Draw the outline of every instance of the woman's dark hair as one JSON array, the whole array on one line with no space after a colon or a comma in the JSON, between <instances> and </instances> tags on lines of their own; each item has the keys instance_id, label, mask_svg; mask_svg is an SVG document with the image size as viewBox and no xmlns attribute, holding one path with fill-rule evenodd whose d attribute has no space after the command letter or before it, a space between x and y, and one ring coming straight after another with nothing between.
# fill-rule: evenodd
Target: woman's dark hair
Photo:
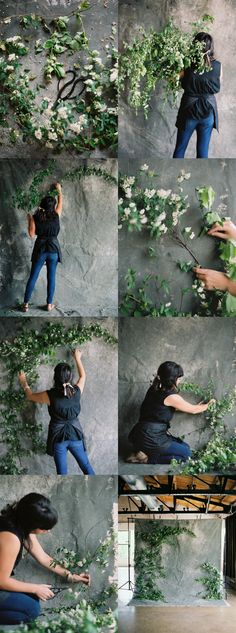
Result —
<instances>
[{"instance_id":1,"label":"woman's dark hair","mask_svg":"<svg viewBox=\"0 0 236 633\"><path fill-rule=\"evenodd\" d=\"M157 374L153 382L153 386L156 390L161 389L166 390L176 387L176 383L178 378L182 377L184 374L182 367L178 364L174 362L170 361L166 361L160 365L158 369Z\"/></svg>"},{"instance_id":2,"label":"woman's dark hair","mask_svg":"<svg viewBox=\"0 0 236 633\"><path fill-rule=\"evenodd\" d=\"M29 493L17 502L11 505L7 505L6 508L2 509L0 516L4 518L10 525L18 528L22 531L24 538L27 538L32 531L36 529L49 530L55 526L58 520L58 515L56 509L51 504L50 500L46 497L37 493Z\"/></svg>"},{"instance_id":3,"label":"woman's dark hair","mask_svg":"<svg viewBox=\"0 0 236 633\"><path fill-rule=\"evenodd\" d=\"M55 211L57 203L56 197L55 197L51 195L46 195L41 201L39 206L36 212L36 215L39 220L43 222L44 221L53 219L55 216Z\"/></svg>"},{"instance_id":4,"label":"woman's dark hair","mask_svg":"<svg viewBox=\"0 0 236 633\"><path fill-rule=\"evenodd\" d=\"M63 395L70 398L75 394L75 390L73 384L73 377L72 370L69 364L61 362L55 367L54 372L54 385L59 394Z\"/></svg>"},{"instance_id":5,"label":"woman's dark hair","mask_svg":"<svg viewBox=\"0 0 236 633\"><path fill-rule=\"evenodd\" d=\"M207 66L211 66L211 63L214 59L214 42L213 37L209 34L205 32L200 32L194 36L194 42L198 42L202 43L202 45L204 56L205 65Z\"/></svg>"}]
</instances>

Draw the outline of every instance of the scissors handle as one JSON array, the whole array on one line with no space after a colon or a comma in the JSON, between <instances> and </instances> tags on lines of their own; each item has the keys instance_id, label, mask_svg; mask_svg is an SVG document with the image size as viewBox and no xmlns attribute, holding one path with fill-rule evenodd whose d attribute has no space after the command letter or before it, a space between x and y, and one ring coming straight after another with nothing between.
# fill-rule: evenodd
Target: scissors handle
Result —
<instances>
[{"instance_id":1,"label":"scissors handle","mask_svg":"<svg viewBox=\"0 0 236 633\"><path fill-rule=\"evenodd\" d=\"M81 96L85 89L85 85L83 85L81 90L80 91L77 95L73 95L75 88L78 83L83 82L83 78L77 76L76 72L73 70L67 70L66 72L67 76L68 74L72 75L72 79L71 79L65 83L60 87L61 83L63 80L63 78L59 78L57 87L58 91L57 97L53 107L54 108L59 100L62 101L71 100ZM70 85L71 87L67 93L63 96L63 94Z\"/></svg>"}]
</instances>

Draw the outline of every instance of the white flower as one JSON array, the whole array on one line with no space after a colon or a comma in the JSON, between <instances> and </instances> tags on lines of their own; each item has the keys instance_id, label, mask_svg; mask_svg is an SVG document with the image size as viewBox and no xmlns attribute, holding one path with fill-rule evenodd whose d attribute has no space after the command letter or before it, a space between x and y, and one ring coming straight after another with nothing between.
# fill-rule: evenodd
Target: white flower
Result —
<instances>
[{"instance_id":1,"label":"white flower","mask_svg":"<svg viewBox=\"0 0 236 633\"><path fill-rule=\"evenodd\" d=\"M14 61L16 59L16 55L17 54L13 53L9 55L8 58L9 61Z\"/></svg>"},{"instance_id":2,"label":"white flower","mask_svg":"<svg viewBox=\"0 0 236 633\"><path fill-rule=\"evenodd\" d=\"M14 71L14 67L10 65L8 65L7 64L6 69L8 72L13 72Z\"/></svg>"},{"instance_id":3,"label":"white flower","mask_svg":"<svg viewBox=\"0 0 236 633\"><path fill-rule=\"evenodd\" d=\"M122 205L123 203L123 198L120 198L118 202L119 205Z\"/></svg>"},{"instance_id":4,"label":"white flower","mask_svg":"<svg viewBox=\"0 0 236 633\"><path fill-rule=\"evenodd\" d=\"M166 198L171 194L171 190L168 190L161 189L157 190L157 195L162 198Z\"/></svg>"},{"instance_id":5,"label":"white flower","mask_svg":"<svg viewBox=\"0 0 236 633\"><path fill-rule=\"evenodd\" d=\"M192 229L190 228L192 227L185 227L184 231L187 233L190 233Z\"/></svg>"},{"instance_id":6,"label":"white flower","mask_svg":"<svg viewBox=\"0 0 236 633\"><path fill-rule=\"evenodd\" d=\"M139 212L141 216L145 214L145 209L140 210Z\"/></svg>"},{"instance_id":7,"label":"white flower","mask_svg":"<svg viewBox=\"0 0 236 633\"><path fill-rule=\"evenodd\" d=\"M118 78L118 68L113 68L110 73L110 82L115 82Z\"/></svg>"},{"instance_id":8,"label":"white flower","mask_svg":"<svg viewBox=\"0 0 236 633\"><path fill-rule=\"evenodd\" d=\"M16 42L21 39L21 36L16 36L18 35L11 37L10 37L6 39L6 43L12 43Z\"/></svg>"},{"instance_id":9,"label":"white flower","mask_svg":"<svg viewBox=\"0 0 236 633\"><path fill-rule=\"evenodd\" d=\"M36 129L34 133L36 138L39 140L43 139L42 138L42 132L40 128L39 128L37 129Z\"/></svg>"},{"instance_id":10,"label":"white flower","mask_svg":"<svg viewBox=\"0 0 236 633\"><path fill-rule=\"evenodd\" d=\"M85 84L89 86L91 86L95 83L94 82L92 79L88 79L84 81Z\"/></svg>"},{"instance_id":11,"label":"white flower","mask_svg":"<svg viewBox=\"0 0 236 633\"><path fill-rule=\"evenodd\" d=\"M128 189L125 191L125 197L129 199L132 198L132 192L130 188L126 188Z\"/></svg>"},{"instance_id":12,"label":"white flower","mask_svg":"<svg viewBox=\"0 0 236 633\"><path fill-rule=\"evenodd\" d=\"M50 149L54 148L53 147L53 144L49 141L48 140L45 144L46 147Z\"/></svg>"},{"instance_id":13,"label":"white flower","mask_svg":"<svg viewBox=\"0 0 236 633\"><path fill-rule=\"evenodd\" d=\"M57 113L58 117L62 119L67 119L68 115L68 111L66 107L63 106L58 108Z\"/></svg>"},{"instance_id":14,"label":"white flower","mask_svg":"<svg viewBox=\"0 0 236 633\"><path fill-rule=\"evenodd\" d=\"M151 198L156 194L156 190L154 188L153 190L145 189L144 194L147 198Z\"/></svg>"},{"instance_id":15,"label":"white flower","mask_svg":"<svg viewBox=\"0 0 236 633\"><path fill-rule=\"evenodd\" d=\"M193 232L192 232L189 237L190 240L191 238L191 240L195 237L195 233Z\"/></svg>"},{"instance_id":16,"label":"white flower","mask_svg":"<svg viewBox=\"0 0 236 633\"><path fill-rule=\"evenodd\" d=\"M77 123L70 123L69 125L69 129L74 132L79 134L81 131L81 126L79 122L75 122Z\"/></svg>"},{"instance_id":17,"label":"white flower","mask_svg":"<svg viewBox=\"0 0 236 633\"><path fill-rule=\"evenodd\" d=\"M99 98L102 94L102 89L103 88L99 87L95 90L95 93Z\"/></svg>"},{"instance_id":18,"label":"white flower","mask_svg":"<svg viewBox=\"0 0 236 633\"><path fill-rule=\"evenodd\" d=\"M129 186L134 184L135 180L135 177L128 177L124 180L123 185L124 189L128 186L129 188Z\"/></svg>"},{"instance_id":19,"label":"white flower","mask_svg":"<svg viewBox=\"0 0 236 633\"><path fill-rule=\"evenodd\" d=\"M136 204L133 202L132 201L129 205L130 208L136 208Z\"/></svg>"},{"instance_id":20,"label":"white flower","mask_svg":"<svg viewBox=\"0 0 236 633\"><path fill-rule=\"evenodd\" d=\"M140 168L140 171L148 171L149 167L147 164L143 164Z\"/></svg>"},{"instance_id":21,"label":"white flower","mask_svg":"<svg viewBox=\"0 0 236 633\"><path fill-rule=\"evenodd\" d=\"M49 131L48 136L48 138L51 140L55 140L55 142L58 138L56 133L51 131Z\"/></svg>"},{"instance_id":22,"label":"white flower","mask_svg":"<svg viewBox=\"0 0 236 633\"><path fill-rule=\"evenodd\" d=\"M4 19L4 23L6 24L10 24L11 22L11 17L8 17Z\"/></svg>"},{"instance_id":23,"label":"white flower","mask_svg":"<svg viewBox=\"0 0 236 633\"><path fill-rule=\"evenodd\" d=\"M141 219L141 224L146 224L148 220L149 219L145 216L144 215Z\"/></svg>"},{"instance_id":24,"label":"white flower","mask_svg":"<svg viewBox=\"0 0 236 633\"><path fill-rule=\"evenodd\" d=\"M131 208L126 207L124 210L124 214L127 216L129 216L131 212L130 209Z\"/></svg>"},{"instance_id":25,"label":"white flower","mask_svg":"<svg viewBox=\"0 0 236 633\"><path fill-rule=\"evenodd\" d=\"M168 229L166 225L162 224L161 223L160 230L161 231L164 233L166 233Z\"/></svg>"},{"instance_id":26,"label":"white flower","mask_svg":"<svg viewBox=\"0 0 236 633\"><path fill-rule=\"evenodd\" d=\"M171 302L169 302L165 304L165 308L166 306L167 308L171 306Z\"/></svg>"},{"instance_id":27,"label":"white flower","mask_svg":"<svg viewBox=\"0 0 236 633\"><path fill-rule=\"evenodd\" d=\"M163 211L159 216L159 219L162 223L162 219L163 221L166 217L166 212Z\"/></svg>"}]
</instances>

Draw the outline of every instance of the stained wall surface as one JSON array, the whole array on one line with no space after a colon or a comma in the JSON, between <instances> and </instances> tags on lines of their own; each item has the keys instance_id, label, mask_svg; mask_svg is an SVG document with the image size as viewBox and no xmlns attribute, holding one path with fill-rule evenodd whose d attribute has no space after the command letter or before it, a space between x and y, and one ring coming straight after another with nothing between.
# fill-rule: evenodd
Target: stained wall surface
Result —
<instances>
[{"instance_id":1,"label":"stained wall surface","mask_svg":"<svg viewBox=\"0 0 236 633\"><path fill-rule=\"evenodd\" d=\"M235 351L234 347L235 331L235 320L228 318L165 318L121 318L119 330L119 371L120 375L119 390L119 398L120 450L122 459L132 450L127 438L129 432L139 418L140 406L160 364L167 360L175 361L183 367L185 381L195 383L204 387L212 380L215 387L215 398L221 398L227 390L232 391L235 384ZM211 436L204 414L200 415L185 414L181 412L176 412L171 422L171 431L173 435L183 438L194 449L199 449L204 446ZM226 436L230 436L234 433L235 423L235 406L233 411L225 416ZM157 470L157 466L139 466L144 474L148 469ZM200 401L195 399L189 394L185 393L184 397L191 402ZM128 465L124 466L125 472L129 472ZM120 473L123 467L121 462Z\"/></svg>"},{"instance_id":2,"label":"stained wall surface","mask_svg":"<svg viewBox=\"0 0 236 633\"><path fill-rule=\"evenodd\" d=\"M217 96L220 120L220 135L214 129L211 142L209 157L213 158L236 157L236 138L234 110L236 101L235 60L236 45L234 36L236 20L236 0L196 0L193 4L192 0L153 0L149 3L145 0L139 0L134 3L127 0L120 0L119 23L120 51L124 42L132 43L134 37L138 36L141 26L147 33L152 29L157 31L162 30L170 18L174 19L175 24L184 30L188 30L189 24L200 19L205 13L214 16L214 23L207 28L214 37L215 44L216 58L221 61L223 69L223 77L221 91ZM137 116L127 103L127 97L120 98L119 137L119 150L122 157L126 154L134 158L138 155L145 161L151 157L172 157L175 145L176 133L175 125L178 105L173 107L168 102L163 104L163 91L161 86L157 85L151 103L148 119L144 118L143 112L139 112ZM186 153L186 158L195 157L195 138L192 138Z\"/></svg>"},{"instance_id":3,"label":"stained wall surface","mask_svg":"<svg viewBox=\"0 0 236 633\"><path fill-rule=\"evenodd\" d=\"M56 308L50 315L55 316L115 316L117 311L117 239L116 235L117 213L117 194L116 185L96 176L86 176L79 180L63 180L67 173L74 170L84 164L89 167L96 166L116 178L116 160L83 162L60 157L56 162L53 173L45 178L40 188L43 197L54 182L62 180L63 192L63 210L60 220L61 228L59 239L62 251L62 262L57 268L55 300ZM35 175L40 171L48 167L49 161L31 161L22 159L0 161L1 185L0 220L1 229L0 236L1 251L0 258L0 314L10 316L19 313L31 267L31 257L34 240L30 239L27 232L27 209L17 209L12 198L18 187L27 191ZM45 311L47 282L46 277L46 267L44 266L37 281L31 300L31 315L48 316Z\"/></svg>"},{"instance_id":4,"label":"stained wall surface","mask_svg":"<svg viewBox=\"0 0 236 633\"><path fill-rule=\"evenodd\" d=\"M159 175L151 181L142 176L141 181L139 170L144 161L140 159L130 160L121 159L121 172L125 175L132 176L136 174L143 187L171 189L175 194L179 192L178 186L183 188L184 195L188 195L189 208L182 218L180 224L181 229L191 226L195 236L193 240L187 240L188 246L202 267L217 270L223 270L218 248L220 241L206 235L199 237L202 226L202 214L197 198L196 187L211 186L216 193L213 209L218 210L221 216L230 216L236 224L236 207L235 202L236 188L234 159L223 161L219 160L197 161L190 160L187 164L184 160L175 161L160 159L151 159L148 164L150 169ZM198 304L192 293L186 293L181 300L181 292L184 287L191 291L191 286L195 278L194 274L182 272L178 266L178 262L194 262L194 257L166 234L158 240L150 237L150 233L145 229L140 232L129 233L125 225L119 232L119 279L120 301L126 290L125 278L128 268L136 269L139 284L146 274L158 274L160 282L163 279L169 282L170 294L166 295L162 289L158 294L153 283L147 293L156 305L161 301L165 303L171 301L178 311L182 310L186 313L195 311ZM177 180L181 170L191 174L190 178L179 185ZM156 256L151 258L148 254L150 246Z\"/></svg>"},{"instance_id":5,"label":"stained wall surface","mask_svg":"<svg viewBox=\"0 0 236 633\"><path fill-rule=\"evenodd\" d=\"M79 417L84 431L89 459L97 475L102 474L117 474L117 346L106 343L102 339L95 338L91 341L86 343L81 346L83 362L87 377L81 403L81 412ZM41 424L43 429L43 438L45 442L45 453L41 455L35 455L31 450L30 457L21 457L21 467L26 468L29 474L48 475L55 475L56 470L53 458L46 454L46 440L50 417L48 413L47 406L31 403L26 406L28 416ZM49 365L42 361L37 371L39 377L33 391L44 391L53 387L53 373L55 365L61 361L69 362L73 369L76 380L78 375L74 361L71 354L71 350L63 348L57 350L55 358ZM0 319L0 339L12 339L12 332L16 336L22 325L21 319ZM68 319L60 320L66 328L78 323L86 326L97 321L89 319ZM101 319L98 323L109 330L112 334L116 335L116 322L111 319ZM74 459L69 453L68 456L69 474L82 474ZM39 330L45 324L42 320L34 318L28 321L26 325L34 330ZM1 385L3 389L7 387L7 374L2 362L0 366ZM6 445L1 443L0 447L1 455L6 453ZM30 440L27 446L30 450ZM25 410L22 416L26 416Z\"/></svg>"},{"instance_id":6,"label":"stained wall surface","mask_svg":"<svg viewBox=\"0 0 236 633\"><path fill-rule=\"evenodd\" d=\"M210 602L200 598L199 593L205 593L204 584L195 581L196 579L206 575L200 568L202 563L207 562L216 567L220 573L221 569L222 547L222 520L218 519L204 520L158 521L136 521L135 528L135 553L137 555L148 546L141 536L155 527L158 531L158 526L184 527L192 531L194 536L184 533L174 536L170 539L170 543L166 543L161 546L161 556L165 577L154 581L154 590L156 584L163 593L165 597L166 605L170 604L175 605L206 605ZM211 604L217 605L219 601L210 601ZM153 601L149 601L145 600L145 604L149 603L153 605ZM134 594L134 599L140 596Z\"/></svg>"}]
</instances>

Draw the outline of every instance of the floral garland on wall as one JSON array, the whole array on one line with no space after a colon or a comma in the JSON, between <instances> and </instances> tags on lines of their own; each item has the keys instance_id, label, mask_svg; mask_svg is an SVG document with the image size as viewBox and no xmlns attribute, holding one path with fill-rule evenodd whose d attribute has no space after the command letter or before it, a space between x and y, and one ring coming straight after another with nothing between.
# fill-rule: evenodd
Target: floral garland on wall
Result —
<instances>
[{"instance_id":1,"label":"floral garland on wall","mask_svg":"<svg viewBox=\"0 0 236 633\"><path fill-rule=\"evenodd\" d=\"M199 595L203 597L203 599L208 600L221 600L224 598L223 589L223 583L221 575L217 568L209 562L205 562L200 566L203 573L204 571L204 576L194 579L198 582L204 585L204 592L199 592Z\"/></svg>"},{"instance_id":2,"label":"floral garland on wall","mask_svg":"<svg viewBox=\"0 0 236 633\"><path fill-rule=\"evenodd\" d=\"M38 369L42 363L53 365L56 358L56 351L64 346L72 348L97 338L101 339L109 345L114 345L118 341L109 331L98 324L92 324L86 327L75 325L67 328L61 323L48 322L40 331L30 329L23 325L21 333L17 334L13 339L0 342L0 351L1 361L5 366L7 373L8 387L0 391L1 417L0 416L1 440L7 450L0 460L0 474L25 474L26 470L21 467L21 458L30 454L31 450L36 453L45 453L45 443L42 438L42 425L32 417L32 407L31 403L26 402L24 393L16 385L17 376L20 369L25 371L32 385L35 385L38 378ZM27 448L30 442L31 449Z\"/></svg>"},{"instance_id":3,"label":"floral garland on wall","mask_svg":"<svg viewBox=\"0 0 236 633\"><path fill-rule=\"evenodd\" d=\"M117 143L117 91L118 69L117 51L114 44L116 28L114 23L109 41L105 46L106 61L104 64L98 51L89 48L89 42L83 26L82 13L90 7L89 2L83 0L69 16L61 16L48 23L41 16L34 14L19 16L19 25L23 34L0 39L0 79L2 87L0 98L0 126L8 130L11 143L16 143L18 137L29 143L33 141L51 150L62 151L63 149L74 150L79 153L88 150L114 148ZM67 84L66 89L68 96L74 85L76 98L72 93L70 101L58 93L58 98L54 101L47 96L47 86L54 78ZM32 40L36 64L38 55L44 55L43 77L38 63L39 77L28 69L30 50L29 44ZM1 22L6 25L11 23L11 17L7 17ZM66 58L65 62L61 61L62 54ZM39 39L34 38L39 34Z\"/></svg>"},{"instance_id":4,"label":"floral garland on wall","mask_svg":"<svg viewBox=\"0 0 236 633\"><path fill-rule=\"evenodd\" d=\"M119 66L119 83L120 93L127 89L129 105L137 110L142 108L146 119L147 118L151 98L158 82L163 82L164 88L164 99L170 97L175 104L181 86L180 81L180 73L193 64L197 72L201 73L206 69L204 61L201 42L193 42L194 34L205 29L206 25L215 21L212 16L205 14L200 20L191 24L190 30L184 32L170 20L162 31L157 32L152 29L148 34L143 28L138 29L140 34L131 44L124 43L124 52L120 55Z\"/></svg>"},{"instance_id":5,"label":"floral garland on wall","mask_svg":"<svg viewBox=\"0 0 236 633\"><path fill-rule=\"evenodd\" d=\"M150 235L152 240L148 249L147 255L154 260L157 256L153 240L157 240L165 235L173 240L187 255L191 257L191 261L178 261L177 266L184 273L193 274L193 267L200 264L192 246L195 234L190 226L184 226L182 221L189 208L188 196L184 194L183 183L191 178L191 174L182 170L177 178L177 192L174 188L167 190L153 186L153 179L159 176L145 164L140 168L138 176L121 176L120 181L119 220L119 229L127 228L128 232L143 232ZM227 293L219 291L205 291L203 282L195 279L190 288L186 287L181 288L180 307L174 306L170 298L170 282L166 279L161 279L159 275L151 273L146 275L141 283L135 269L129 268L125 277L127 290L122 299L120 307L121 315L138 316L185 316L190 313L183 312L182 306L185 295L191 293L195 305L191 314L201 316L231 316L236 314L236 299ZM225 219L220 213L226 208L224 203L220 203L217 211L213 210L215 194L211 186L198 188L197 195L201 211L201 235L206 234L208 228L218 221L222 224ZM231 242L224 243L218 240L216 248L220 258L224 265L226 274L232 279L236 281L236 245ZM166 295L167 301L156 305L148 294L148 290L157 294L161 293ZM145 184L141 181L145 174Z\"/></svg>"}]
</instances>

